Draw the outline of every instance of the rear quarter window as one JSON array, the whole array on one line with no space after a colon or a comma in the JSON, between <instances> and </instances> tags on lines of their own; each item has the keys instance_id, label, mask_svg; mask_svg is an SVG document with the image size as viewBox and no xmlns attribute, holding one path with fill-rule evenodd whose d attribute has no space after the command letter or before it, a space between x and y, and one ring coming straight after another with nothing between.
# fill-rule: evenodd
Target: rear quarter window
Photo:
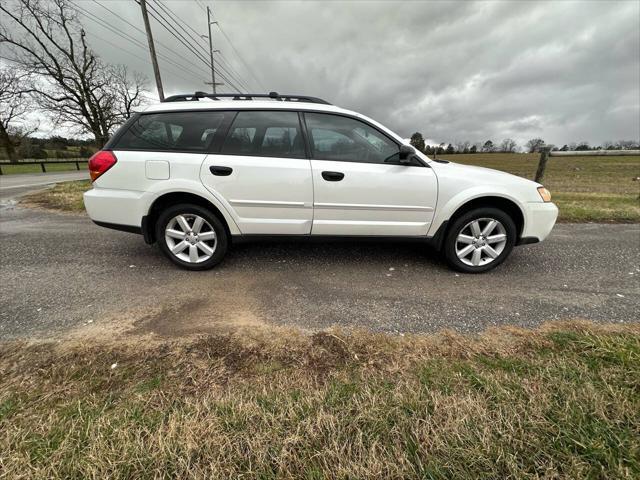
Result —
<instances>
[{"instance_id":1,"label":"rear quarter window","mask_svg":"<svg viewBox=\"0 0 640 480\"><path fill-rule=\"evenodd\" d=\"M142 114L130 124L126 130L111 147L118 150L170 151L191 152L203 152L208 150L218 130L222 126L225 116L225 112L173 112L165 113Z\"/></svg>"}]
</instances>

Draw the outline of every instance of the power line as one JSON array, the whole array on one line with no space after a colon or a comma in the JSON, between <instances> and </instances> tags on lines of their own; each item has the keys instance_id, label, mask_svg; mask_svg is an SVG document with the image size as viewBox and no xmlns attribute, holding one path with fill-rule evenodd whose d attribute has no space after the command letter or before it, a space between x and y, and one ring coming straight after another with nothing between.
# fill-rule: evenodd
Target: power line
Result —
<instances>
[{"instance_id":1,"label":"power line","mask_svg":"<svg viewBox=\"0 0 640 480\"><path fill-rule=\"evenodd\" d=\"M146 32L134 24L130 22L120 15L107 7L96 0L91 0L100 6L122 21L136 30L142 34L146 37ZM154 39L155 43L156 43L179 57L182 58L182 54L172 49L165 44L159 41ZM192 65L197 68L203 68L198 65ZM180 68L188 69L189 68L180 65ZM206 73L206 70L202 69L202 71Z\"/></svg>"},{"instance_id":2,"label":"power line","mask_svg":"<svg viewBox=\"0 0 640 480\"><path fill-rule=\"evenodd\" d=\"M95 33L91 31L87 33L87 34L96 38L106 43L111 45L121 51L130 55L131 56L148 63L150 61L146 58L144 58L124 48L120 45L118 45L110 41L95 34ZM171 71L173 74L178 76L183 79L189 81L193 80L183 76L175 71Z\"/></svg>"},{"instance_id":3,"label":"power line","mask_svg":"<svg viewBox=\"0 0 640 480\"><path fill-rule=\"evenodd\" d=\"M133 44L133 45L137 46L143 50L147 49L146 45L141 41L133 37L127 33L107 23L73 2L74 7L83 15L90 20ZM167 56L165 55L159 54L160 58L182 71L187 71L199 77L202 74L192 70L187 67L176 62ZM114 44L90 32L92 34L97 38L113 45ZM186 80L191 80L179 74L176 74ZM149 59L142 59L147 63ZM118 49L123 47L115 45ZM134 56L131 52L127 52Z\"/></svg>"},{"instance_id":4,"label":"power line","mask_svg":"<svg viewBox=\"0 0 640 480\"><path fill-rule=\"evenodd\" d=\"M205 54L208 52L205 44L203 47L202 41L203 43L202 37L192 26L182 20L169 6L164 4L161 0L152 0L162 8L167 15L171 16L175 23L178 24L186 34L203 49ZM226 62L227 68L226 70L220 61L213 60L214 64L217 63L219 67L229 76L247 91L250 90L238 72L231 69L228 62ZM194 33L195 37L185 30L186 29L181 25L184 24L190 31ZM222 56L222 52L218 52L221 56ZM181 21L181 24L177 23Z\"/></svg>"},{"instance_id":5,"label":"power line","mask_svg":"<svg viewBox=\"0 0 640 480\"><path fill-rule=\"evenodd\" d=\"M199 34L189 26L187 25L191 30L195 32L195 38L183 25L183 23L177 14L176 14L159 0L152 0L164 13L164 15L173 21L177 27L178 27L190 38L184 40L190 41L189 39L194 42L194 48L199 47L204 55L208 54L207 48L202 44L202 40ZM157 12L161 15L163 13Z\"/></svg>"},{"instance_id":6,"label":"power line","mask_svg":"<svg viewBox=\"0 0 640 480\"><path fill-rule=\"evenodd\" d=\"M161 2L161 0L153 0L164 13L198 46L203 50L202 54L207 55L206 48L201 44L202 40L198 32L185 22L169 7ZM251 90L242 79L242 75L237 70L233 69L229 60L220 52L221 57L225 59L224 66L221 62L214 59L214 63L229 77L234 80L232 82L222 74L219 75L238 91L243 90L235 84L239 84L247 91ZM220 24L216 22L227 41L233 50L250 74L258 83L262 89L266 90L262 82L258 79L239 53L231 41L228 35L222 29ZM175 27L167 22L172 28L184 41L177 38L175 34L164 25L155 15L151 14L153 18L163 25L167 30L183 44L188 41ZM211 62L194 52L190 45L188 48L211 68ZM200 0L195 1L203 10L206 14L206 9ZM188 32L183 26L183 22L195 35L195 37ZM149 6L157 15L163 16L150 5Z\"/></svg>"},{"instance_id":7,"label":"power line","mask_svg":"<svg viewBox=\"0 0 640 480\"><path fill-rule=\"evenodd\" d=\"M162 14L155 9L151 4L147 4L150 10L148 13L153 18L175 38L192 53L208 67L210 68L210 63L198 51L194 50L185 37L177 30L175 26L168 22L165 23L162 19ZM220 74L220 77L232 86L238 91L242 90L224 75ZM139 0L134 0L135 1L139 6Z\"/></svg>"},{"instance_id":8,"label":"power line","mask_svg":"<svg viewBox=\"0 0 640 480\"><path fill-rule=\"evenodd\" d=\"M204 55L208 54L207 49L199 42L203 42L202 38L198 32L180 18L175 12L165 5L159 0L153 0L156 5L179 27L193 42L203 50ZM248 91L247 85L243 83L241 75L234 75L214 59L213 62L218 64L218 67L225 72L227 76L234 80L234 82L241 85L244 89ZM195 35L195 37L184 28L183 24L187 26ZM237 86L232 84L238 91L242 91ZM209 61L209 65L211 69L211 61ZM183 38L185 37L181 34L180 34Z\"/></svg>"},{"instance_id":9,"label":"power line","mask_svg":"<svg viewBox=\"0 0 640 480\"><path fill-rule=\"evenodd\" d=\"M236 55L241 61L244 65L247 70L251 75L258 83L265 92L267 90L264 86L260 80L254 73L247 63L240 54L233 44L231 40L224 30L218 21L217 25L223 35L224 36Z\"/></svg>"},{"instance_id":10,"label":"power line","mask_svg":"<svg viewBox=\"0 0 640 480\"><path fill-rule=\"evenodd\" d=\"M169 15L171 15L176 19L181 20L184 25L192 32L195 34L195 37L189 34L192 39L196 42L203 42L202 38L200 33L195 30L192 26L185 22L180 19L179 15L176 14L169 6L165 4L160 0L152 0L157 4ZM201 43L200 46L206 51L206 46ZM185 29L181 26L182 29L188 34Z\"/></svg>"},{"instance_id":11,"label":"power line","mask_svg":"<svg viewBox=\"0 0 640 480\"><path fill-rule=\"evenodd\" d=\"M230 38L223 29L219 21L215 23L219 26L218 27L237 57L242 63L248 72L258 84L262 90L267 90L264 86L260 80L254 73L247 63L240 54L233 44ZM203 4L201 0L195 0L198 5L206 12L206 9ZM235 70L238 77L242 78L242 76ZM227 60L227 65L231 66L231 62ZM223 58L222 51L220 53Z\"/></svg>"},{"instance_id":12,"label":"power line","mask_svg":"<svg viewBox=\"0 0 640 480\"><path fill-rule=\"evenodd\" d=\"M196 4L200 6L200 8L204 11L202 12L206 13L206 9L204 5L201 1L202 0L195 0Z\"/></svg>"},{"instance_id":13,"label":"power line","mask_svg":"<svg viewBox=\"0 0 640 480\"><path fill-rule=\"evenodd\" d=\"M166 30L184 46L200 60L206 65L208 65L208 63L204 56L193 48L189 43L187 39L177 30L175 26L168 22L165 23L162 19L162 14L155 9L151 4L147 4L151 11L149 12L151 17L153 18ZM135 1L139 6L139 0L134 0Z\"/></svg>"},{"instance_id":14,"label":"power line","mask_svg":"<svg viewBox=\"0 0 640 480\"><path fill-rule=\"evenodd\" d=\"M222 51L218 52L220 56L220 60L219 61L220 65L223 65L238 77L242 77L241 76L237 71L235 68L222 52L220 52ZM248 88L246 82L245 84L243 80L244 86L247 90L248 91L253 90Z\"/></svg>"},{"instance_id":15,"label":"power line","mask_svg":"<svg viewBox=\"0 0 640 480\"><path fill-rule=\"evenodd\" d=\"M149 6L153 12L154 12L159 16L153 15L155 14L149 11L150 15L172 35L199 59L202 61L210 68L211 64L200 53L193 49L193 48L181 33L172 24L163 22L158 16L162 17L162 15L149 4ZM232 81L224 75L220 73L220 77L238 91L242 90ZM139 0L134 0L137 2Z\"/></svg>"}]
</instances>

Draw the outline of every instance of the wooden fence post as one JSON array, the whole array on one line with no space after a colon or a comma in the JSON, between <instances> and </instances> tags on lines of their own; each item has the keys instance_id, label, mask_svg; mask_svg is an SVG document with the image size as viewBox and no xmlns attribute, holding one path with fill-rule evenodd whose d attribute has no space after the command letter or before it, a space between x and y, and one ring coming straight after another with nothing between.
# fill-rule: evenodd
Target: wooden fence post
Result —
<instances>
[{"instance_id":1,"label":"wooden fence post","mask_svg":"<svg viewBox=\"0 0 640 480\"><path fill-rule=\"evenodd\" d=\"M544 175L549 154L549 150L543 147L541 151L538 167L536 172L534 181L540 183L542 182Z\"/></svg>"}]
</instances>

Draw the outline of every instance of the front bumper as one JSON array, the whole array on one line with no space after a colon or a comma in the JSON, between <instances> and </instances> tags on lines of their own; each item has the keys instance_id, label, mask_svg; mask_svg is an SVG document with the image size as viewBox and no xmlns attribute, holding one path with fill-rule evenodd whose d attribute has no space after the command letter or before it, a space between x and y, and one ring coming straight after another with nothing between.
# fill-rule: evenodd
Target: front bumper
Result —
<instances>
[{"instance_id":1,"label":"front bumper","mask_svg":"<svg viewBox=\"0 0 640 480\"><path fill-rule=\"evenodd\" d=\"M525 223L519 244L534 243L537 241L543 241L550 233L557 220L558 214L558 208L554 203L550 202L545 203L541 202L528 202L525 208Z\"/></svg>"}]
</instances>

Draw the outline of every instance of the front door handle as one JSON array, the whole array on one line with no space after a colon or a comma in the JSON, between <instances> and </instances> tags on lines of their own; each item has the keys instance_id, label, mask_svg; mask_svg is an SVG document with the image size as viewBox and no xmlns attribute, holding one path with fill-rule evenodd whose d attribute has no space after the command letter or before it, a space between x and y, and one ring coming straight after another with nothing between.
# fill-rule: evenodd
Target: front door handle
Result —
<instances>
[{"instance_id":1,"label":"front door handle","mask_svg":"<svg viewBox=\"0 0 640 480\"><path fill-rule=\"evenodd\" d=\"M233 169L229 167L219 166L210 166L209 170L213 175L220 176L228 176L232 173Z\"/></svg>"},{"instance_id":2,"label":"front door handle","mask_svg":"<svg viewBox=\"0 0 640 480\"><path fill-rule=\"evenodd\" d=\"M341 181L344 177L344 173L340 172L328 171L323 171L322 173L322 177L327 181Z\"/></svg>"}]
</instances>

